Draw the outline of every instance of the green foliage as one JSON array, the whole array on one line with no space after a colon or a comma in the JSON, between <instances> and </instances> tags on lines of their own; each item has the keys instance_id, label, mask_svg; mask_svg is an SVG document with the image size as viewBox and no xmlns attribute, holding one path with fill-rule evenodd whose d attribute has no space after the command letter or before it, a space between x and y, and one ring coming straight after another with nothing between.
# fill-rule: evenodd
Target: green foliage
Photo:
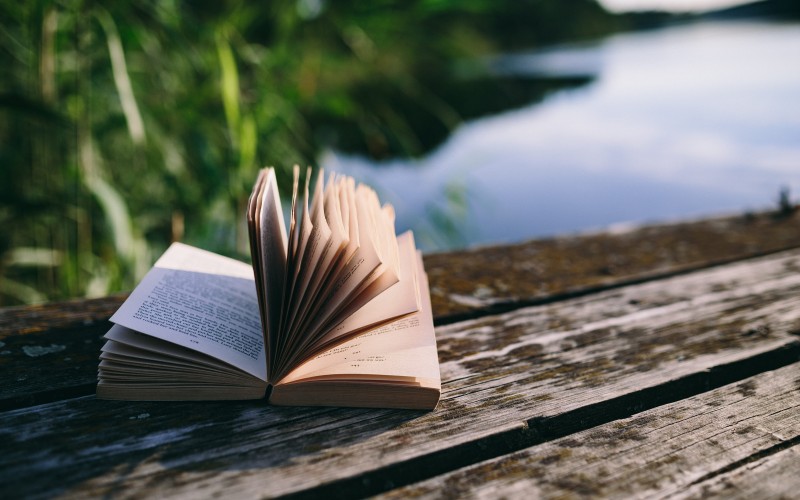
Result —
<instances>
[{"instance_id":1,"label":"green foliage","mask_svg":"<svg viewBox=\"0 0 800 500\"><path fill-rule=\"evenodd\" d=\"M285 187L292 164L311 164L321 148L342 147L377 156L419 155L432 145L426 136L440 137L472 112L448 99L453 62L511 47L554 41L562 36L594 35L608 28L608 18L592 1L580 0L511 2L431 0L370 2L309 0L191 2L187 1L97 2L78 0L21 1L0 1L0 144L0 305L99 295L131 288L172 240L181 240L225 254L248 255L243 216L247 196L259 166L274 164ZM582 26L562 22L564 13L569 11ZM419 115L434 125L420 124Z\"/></svg>"}]
</instances>

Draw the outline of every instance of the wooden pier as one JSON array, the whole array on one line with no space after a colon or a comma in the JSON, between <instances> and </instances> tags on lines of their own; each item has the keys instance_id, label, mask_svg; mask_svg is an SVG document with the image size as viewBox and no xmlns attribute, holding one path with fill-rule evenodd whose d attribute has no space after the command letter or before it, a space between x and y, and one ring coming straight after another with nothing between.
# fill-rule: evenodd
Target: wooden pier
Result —
<instances>
[{"instance_id":1,"label":"wooden pier","mask_svg":"<svg viewBox=\"0 0 800 500\"><path fill-rule=\"evenodd\" d=\"M109 318L125 296L0 310L0 498L102 497L349 498L377 495L391 498L438 497L718 497L731 498L796 497L800 488L800 251L800 213L763 213L550 239L427 256L443 384L443 397L436 411L272 407L260 401L183 403L102 401L94 399L98 354Z\"/></svg>"}]
</instances>

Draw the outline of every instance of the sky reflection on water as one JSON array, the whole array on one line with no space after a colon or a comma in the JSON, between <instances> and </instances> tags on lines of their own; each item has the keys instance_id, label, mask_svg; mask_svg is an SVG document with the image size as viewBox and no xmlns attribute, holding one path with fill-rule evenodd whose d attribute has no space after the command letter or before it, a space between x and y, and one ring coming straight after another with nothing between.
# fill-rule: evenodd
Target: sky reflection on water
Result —
<instances>
[{"instance_id":1,"label":"sky reflection on water","mask_svg":"<svg viewBox=\"0 0 800 500\"><path fill-rule=\"evenodd\" d=\"M520 54L497 61L498 70L532 74L576 74L599 70L596 81L584 87L560 92L538 104L465 124L433 153L418 160L397 160L376 164L359 157L328 151L320 160L323 167L350 174L376 187L384 200L396 205L398 230L413 228L423 249L434 250L510 241L594 229L626 221L663 221L775 206L780 187L789 186L796 198L800 190L800 63L800 25L751 22L684 25L658 31L617 35L593 46L569 47L532 54Z\"/></svg>"}]
</instances>

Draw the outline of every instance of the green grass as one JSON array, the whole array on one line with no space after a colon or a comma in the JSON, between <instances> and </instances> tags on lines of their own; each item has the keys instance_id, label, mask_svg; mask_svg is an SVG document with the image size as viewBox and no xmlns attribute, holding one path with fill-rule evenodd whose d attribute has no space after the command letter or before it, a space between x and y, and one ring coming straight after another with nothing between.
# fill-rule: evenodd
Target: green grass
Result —
<instances>
[{"instance_id":1,"label":"green grass","mask_svg":"<svg viewBox=\"0 0 800 500\"><path fill-rule=\"evenodd\" d=\"M72 0L4 1L0 1L0 148L0 306L101 295L132 288L171 241L180 240L228 255L248 258L243 208L259 167L275 165L285 190L292 164L310 165L323 148L337 148L377 157L421 155L432 147L465 118L522 102L502 99L476 110L477 95L459 95L460 81L453 71L454 64L496 51L606 32L615 24L592 0L506 2L429 0L361 2L354 1L196 2L180 1L104 2ZM547 91L539 88L534 92L520 92L520 99L531 100ZM458 235L452 220L444 220L445 230ZM483 81L475 92L495 94Z\"/></svg>"}]
</instances>

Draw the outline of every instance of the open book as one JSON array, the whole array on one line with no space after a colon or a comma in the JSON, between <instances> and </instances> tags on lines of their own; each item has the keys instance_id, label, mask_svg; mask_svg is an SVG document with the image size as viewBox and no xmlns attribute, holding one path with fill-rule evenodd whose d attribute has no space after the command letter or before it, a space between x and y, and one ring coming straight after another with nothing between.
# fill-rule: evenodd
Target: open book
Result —
<instances>
[{"instance_id":1,"label":"open book","mask_svg":"<svg viewBox=\"0 0 800 500\"><path fill-rule=\"evenodd\" d=\"M427 278L411 232L395 236L392 206L381 206L373 190L346 177L332 175L326 183L321 171L310 196L310 168L299 194L299 168L295 167L290 217L286 228L274 172L271 168L261 170L248 203L247 214L253 266L179 243L172 244L114 315L100 358L97 397L110 399L159 400L250 399L269 397L270 403L282 405L316 405L429 409L437 406L441 385Z\"/></svg>"}]
</instances>

